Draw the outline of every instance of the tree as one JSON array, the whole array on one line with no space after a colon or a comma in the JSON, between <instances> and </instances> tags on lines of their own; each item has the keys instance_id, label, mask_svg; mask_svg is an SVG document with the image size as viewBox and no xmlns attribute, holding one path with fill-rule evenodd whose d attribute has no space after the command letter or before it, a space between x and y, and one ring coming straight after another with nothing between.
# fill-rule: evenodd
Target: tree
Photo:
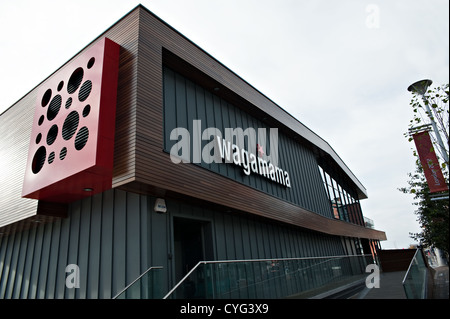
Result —
<instances>
[{"instance_id":1,"label":"tree","mask_svg":"<svg viewBox=\"0 0 450 319\"><path fill-rule=\"evenodd\" d=\"M434 198L430 194L428 185L425 179L422 167L418 159L416 161L416 172L408 174L410 180L408 181L409 187L400 188L399 190L406 194L414 194L414 201L413 205L417 206L415 213L418 217L417 219L421 227L421 233L410 233L411 237L425 247L433 246L442 250L448 254L449 250L449 203L448 199L442 200L431 200ZM447 182L448 180L448 174L444 174Z\"/></svg>"},{"instance_id":2,"label":"tree","mask_svg":"<svg viewBox=\"0 0 450 319\"><path fill-rule=\"evenodd\" d=\"M449 249L449 205L448 192L441 194L441 200L432 197L416 150L414 148L413 153L416 160L416 171L409 174L408 187L400 188L403 193L414 194L414 201L413 205L417 206L415 213L418 217L418 221L423 232L417 233L410 233L411 237L415 240L419 241L422 246L433 246L442 250L448 255ZM445 84L432 89L428 89L425 95L417 92L413 92L413 96L410 104L413 109L414 116L409 125L409 132L404 134L410 143L413 139L411 134L417 128L422 129L429 125L431 119L435 120L436 126L443 141L443 146L439 145L434 132L430 134L434 148L441 164L443 172L447 185L449 178L448 170L449 166L448 160L449 144L449 84ZM429 106L428 111L426 106Z\"/></svg>"}]
</instances>

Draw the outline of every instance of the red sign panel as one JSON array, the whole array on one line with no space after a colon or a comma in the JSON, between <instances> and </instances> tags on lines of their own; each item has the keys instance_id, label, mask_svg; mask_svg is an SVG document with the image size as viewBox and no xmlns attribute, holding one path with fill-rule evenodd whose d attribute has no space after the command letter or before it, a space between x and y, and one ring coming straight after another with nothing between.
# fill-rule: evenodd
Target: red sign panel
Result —
<instances>
[{"instance_id":1,"label":"red sign panel","mask_svg":"<svg viewBox=\"0 0 450 319\"><path fill-rule=\"evenodd\" d=\"M420 161L423 168L426 179L431 193L443 191L446 191L448 188L439 165L439 163L432 144L428 131L424 131L413 135Z\"/></svg>"},{"instance_id":2,"label":"red sign panel","mask_svg":"<svg viewBox=\"0 0 450 319\"><path fill-rule=\"evenodd\" d=\"M70 202L111 188L112 180L115 120L119 57L119 45L105 37L54 74L40 86L37 96L27 164L22 192L23 197L59 202Z\"/></svg>"}]
</instances>

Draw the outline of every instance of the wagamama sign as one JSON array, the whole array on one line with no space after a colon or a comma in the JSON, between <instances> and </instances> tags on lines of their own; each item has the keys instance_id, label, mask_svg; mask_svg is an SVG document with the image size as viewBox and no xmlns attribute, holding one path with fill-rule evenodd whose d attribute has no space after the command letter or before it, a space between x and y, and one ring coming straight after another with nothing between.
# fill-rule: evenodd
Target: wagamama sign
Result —
<instances>
[{"instance_id":1,"label":"wagamama sign","mask_svg":"<svg viewBox=\"0 0 450 319\"><path fill-rule=\"evenodd\" d=\"M170 140L177 141L171 148L170 153L170 157L173 163L190 163L192 158L192 163L222 163L233 164L242 167L245 175L256 174L271 180L289 188L291 185L289 173L278 166L278 128L270 128L269 133L270 154L269 156L266 140L267 136L267 132L266 128L248 128L244 130L241 128L225 128L225 138L222 133L218 128L210 127L202 131L201 120L193 120L192 138L188 129L180 127L174 128L170 134ZM202 141L208 141L208 142L202 149ZM247 150L245 147L245 136L247 139ZM192 145L192 157L191 154L191 143ZM258 155L251 151L254 150Z\"/></svg>"}]
</instances>

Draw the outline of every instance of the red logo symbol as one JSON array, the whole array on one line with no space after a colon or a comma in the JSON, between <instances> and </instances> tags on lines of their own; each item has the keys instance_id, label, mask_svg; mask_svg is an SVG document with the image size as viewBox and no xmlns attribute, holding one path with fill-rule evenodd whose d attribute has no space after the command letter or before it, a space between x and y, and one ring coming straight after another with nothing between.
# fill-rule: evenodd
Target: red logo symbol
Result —
<instances>
[{"instance_id":1,"label":"red logo symbol","mask_svg":"<svg viewBox=\"0 0 450 319\"><path fill-rule=\"evenodd\" d=\"M42 84L37 93L32 131L22 193L24 197L60 202L70 202L111 188L113 159L115 120L119 51L120 46L105 37L88 49L81 55L58 71Z\"/></svg>"}]
</instances>

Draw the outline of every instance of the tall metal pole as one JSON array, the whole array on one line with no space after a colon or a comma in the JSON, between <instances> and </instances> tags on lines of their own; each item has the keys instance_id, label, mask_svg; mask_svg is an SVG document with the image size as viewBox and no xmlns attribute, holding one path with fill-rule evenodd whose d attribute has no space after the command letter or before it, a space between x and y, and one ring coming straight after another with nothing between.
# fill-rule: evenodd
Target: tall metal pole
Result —
<instances>
[{"instance_id":1,"label":"tall metal pole","mask_svg":"<svg viewBox=\"0 0 450 319\"><path fill-rule=\"evenodd\" d=\"M432 80L422 80L416 82L412 84L408 87L408 91L413 92L420 94L424 103L425 107L430 119L432 127L438 143L441 149L441 152L445 162L446 162L448 166L449 158L443 143L440 133L438 129L432 113L430 108L426 100L425 95L429 86L432 84Z\"/></svg>"},{"instance_id":2,"label":"tall metal pole","mask_svg":"<svg viewBox=\"0 0 450 319\"><path fill-rule=\"evenodd\" d=\"M439 132L436 124L433 117L429 106L428 103L425 103L425 98L423 95L422 97L424 101L424 104L427 111L430 115L431 124L433 128L437 141L441 149L441 152L445 162L448 164L449 162L449 158L448 156Z\"/></svg>"}]
</instances>

